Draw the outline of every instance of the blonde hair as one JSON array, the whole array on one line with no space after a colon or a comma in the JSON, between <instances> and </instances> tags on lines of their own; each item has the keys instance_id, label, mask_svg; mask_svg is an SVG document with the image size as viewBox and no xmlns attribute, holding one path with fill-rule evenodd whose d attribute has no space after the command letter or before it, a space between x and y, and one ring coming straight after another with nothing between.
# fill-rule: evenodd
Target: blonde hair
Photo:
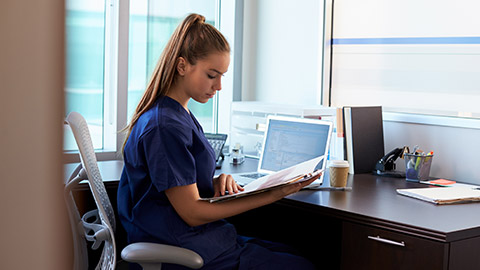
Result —
<instances>
[{"instance_id":1,"label":"blonde hair","mask_svg":"<svg viewBox=\"0 0 480 270\"><path fill-rule=\"evenodd\" d=\"M160 97L165 96L175 83L177 74L176 65L178 57L183 57L190 64L195 65L198 60L206 58L210 54L216 52L230 52L230 47L224 36L212 25L205 23L205 17L198 14L189 14L177 27L172 35L163 51L148 83L145 91L134 113L130 122L125 128L127 134L123 146L124 147L133 127L141 115L150 109L158 99Z\"/></svg>"}]
</instances>

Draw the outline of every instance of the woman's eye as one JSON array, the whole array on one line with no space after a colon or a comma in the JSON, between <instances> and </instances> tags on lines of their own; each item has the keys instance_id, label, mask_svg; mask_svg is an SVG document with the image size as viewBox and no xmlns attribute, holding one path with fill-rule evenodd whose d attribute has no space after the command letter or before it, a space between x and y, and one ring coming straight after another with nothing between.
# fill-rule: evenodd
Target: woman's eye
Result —
<instances>
[{"instance_id":1,"label":"woman's eye","mask_svg":"<svg viewBox=\"0 0 480 270\"><path fill-rule=\"evenodd\" d=\"M214 76L207 74L208 78L210 79L214 79L217 77L215 76Z\"/></svg>"}]
</instances>

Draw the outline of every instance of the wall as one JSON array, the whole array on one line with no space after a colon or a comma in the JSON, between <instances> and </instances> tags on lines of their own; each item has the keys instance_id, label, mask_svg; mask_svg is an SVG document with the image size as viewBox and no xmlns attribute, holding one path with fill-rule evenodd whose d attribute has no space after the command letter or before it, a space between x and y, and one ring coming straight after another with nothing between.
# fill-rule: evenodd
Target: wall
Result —
<instances>
[{"instance_id":1,"label":"wall","mask_svg":"<svg viewBox=\"0 0 480 270\"><path fill-rule=\"evenodd\" d=\"M389 151L397 147L419 145L423 150L427 151L434 150L434 155L430 176L435 177L453 179L458 181L476 184L480 184L480 171L478 168L480 159L478 155L480 148L480 130L476 129L407 123L400 122L384 121L385 150ZM397 162L398 169L405 169L404 161L399 159Z\"/></svg>"},{"instance_id":2,"label":"wall","mask_svg":"<svg viewBox=\"0 0 480 270\"><path fill-rule=\"evenodd\" d=\"M480 54L480 20L475 12L479 6L477 1L462 0L454 4L446 0L400 1L370 0L366 1L345 0L334 2L332 89L332 106L357 105L382 105L387 112L403 111L404 118L414 113L417 122L384 117L385 150L389 151L396 147L419 145L422 150L435 152L431 170L431 176L453 179L465 182L480 184L480 173L477 168L480 160L475 153L480 150L480 126L478 101L480 97L480 68L478 61ZM404 168L403 160L398 160L398 169ZM432 113L449 117L426 116ZM454 118L457 116L466 116L472 119Z\"/></svg>"},{"instance_id":3,"label":"wall","mask_svg":"<svg viewBox=\"0 0 480 270\"><path fill-rule=\"evenodd\" d=\"M318 104L318 92L320 83L318 74L320 61L318 47L312 49L311 44L318 45L320 29L318 21L323 17L319 1L264 1L245 0L245 9L242 80L242 100L272 101L281 103ZM465 128L425 122L421 124L409 123L402 121L387 119L384 124L385 150L389 151L396 147L407 145L412 146L417 145L426 150L433 150L435 154L431 171L432 176L454 179L470 183L480 184L480 172L477 168L480 160L475 153L480 150L480 130L478 120L472 120L474 128ZM393 29L398 33L402 33L404 27L408 26L412 16L435 19L439 16L444 25L449 23L453 26L472 18L473 11L459 20L452 19L463 14L452 12L448 14L438 13L435 4L429 5L424 4L420 5L416 1L398 2L391 2L380 0L371 0L362 2L342 0L334 3L335 16L334 25L341 19L360 28L368 22L385 31ZM349 77L337 70L333 77L332 88L338 87L339 80L349 83ZM461 27L442 27L441 31L448 29L450 35L460 36L465 35ZM431 23L422 28L417 28L419 34L433 34L428 29L436 25ZM333 106L342 106L342 101L337 99L339 93L333 92L332 96ZM393 4L402 6L407 12L395 13L398 8L393 8ZM388 81L387 77L379 75L376 79L379 83ZM398 160L398 169L404 168L403 160ZM386 11L393 12L396 16L388 16ZM367 9L367 16L358 10ZM453 11L461 7L452 4ZM442 0L441 3L445 5L452 2ZM352 32L352 29L343 27L343 30ZM390 22L395 18L395 28ZM377 8L383 8L384 12L379 12ZM479 89L478 84L471 89ZM349 35L340 37L347 39ZM347 65L344 70L350 70ZM442 122L441 118L435 122Z\"/></svg>"},{"instance_id":4,"label":"wall","mask_svg":"<svg viewBox=\"0 0 480 270\"><path fill-rule=\"evenodd\" d=\"M0 205L1 220L0 225L0 264L2 269L71 269L71 257L72 245L63 197L62 126L64 114L64 1L60 0L28 1L4 0L0 4L0 35L2 39L0 46L1 59L0 64L0 150L0 170L1 174Z\"/></svg>"},{"instance_id":5,"label":"wall","mask_svg":"<svg viewBox=\"0 0 480 270\"><path fill-rule=\"evenodd\" d=\"M244 13L244 29L242 81L242 101L263 101L296 104L321 104L321 97L322 67L321 63L323 31L323 1L313 0L290 1L286 0L245 0Z\"/></svg>"}]
</instances>

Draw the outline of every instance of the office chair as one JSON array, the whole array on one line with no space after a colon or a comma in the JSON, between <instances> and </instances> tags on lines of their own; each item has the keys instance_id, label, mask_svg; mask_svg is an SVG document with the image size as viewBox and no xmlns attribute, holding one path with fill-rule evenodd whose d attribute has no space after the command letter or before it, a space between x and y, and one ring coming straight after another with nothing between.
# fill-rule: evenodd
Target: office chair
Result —
<instances>
[{"instance_id":1,"label":"office chair","mask_svg":"<svg viewBox=\"0 0 480 270\"><path fill-rule=\"evenodd\" d=\"M96 268L104 270L115 269L117 259L115 239L115 218L113 208L109 199L99 170L93 146L87 124L84 118L78 112L71 112L67 117L65 123L70 126L79 149L81 163L74 171L65 184L64 196L66 201L73 235L74 249L74 270L88 270L87 240L93 242L92 249L98 249L103 242L102 254ZM197 269L203 266L203 260L199 254L187 249L169 245L141 242L143 243L133 243L124 248L121 253L121 257L126 261L140 264L144 270L161 269L162 263L179 264L190 268ZM97 209L87 212L81 218L72 192L82 180L87 180L96 204Z\"/></svg>"}]
</instances>

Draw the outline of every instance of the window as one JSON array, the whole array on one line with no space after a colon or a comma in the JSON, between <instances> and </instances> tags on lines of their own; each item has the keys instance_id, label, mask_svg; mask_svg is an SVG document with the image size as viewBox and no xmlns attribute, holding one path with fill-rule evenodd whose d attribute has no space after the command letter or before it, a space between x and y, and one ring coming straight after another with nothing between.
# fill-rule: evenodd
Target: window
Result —
<instances>
[{"instance_id":1,"label":"window","mask_svg":"<svg viewBox=\"0 0 480 270\"><path fill-rule=\"evenodd\" d=\"M117 0L100 1L96 0L66 0L66 7L66 114L75 110L84 116L89 126L94 146L100 159L117 159L123 139L117 131L122 129L130 118L145 88L151 73L167 41L180 21L188 14L193 12L203 14L209 23L219 27L220 0L141 0L131 1L129 6ZM206 104L199 104L193 101L189 103L189 107L201 123L206 132L213 132L216 127L214 116L218 101L217 97ZM68 152L77 149L71 130L65 125L65 137L64 150ZM121 48L123 33L128 33L128 51L128 68L121 59L127 56ZM121 78L121 70L128 70L128 80ZM121 12L127 8L129 12Z\"/></svg>"},{"instance_id":2,"label":"window","mask_svg":"<svg viewBox=\"0 0 480 270\"><path fill-rule=\"evenodd\" d=\"M82 114L89 124L93 143L95 148L99 149L103 148L103 130L104 86L105 18L105 1L84 1L66 0L66 85L65 89L66 103L66 112L76 111ZM65 132L65 150L70 150L77 148L71 133Z\"/></svg>"},{"instance_id":3,"label":"window","mask_svg":"<svg viewBox=\"0 0 480 270\"><path fill-rule=\"evenodd\" d=\"M480 119L480 110L478 104L480 93L480 23L476 11L480 6L479 2L464 0L457 1L454 6L449 3L431 0L419 2L412 0L398 2L377 0L366 3L346 0L335 2L333 30L332 106L355 105L384 105L384 111L417 114Z\"/></svg>"},{"instance_id":4,"label":"window","mask_svg":"<svg viewBox=\"0 0 480 270\"><path fill-rule=\"evenodd\" d=\"M217 15L217 0L195 0L173 1L174 0L155 1L142 0L130 2L129 59L129 64L128 75L129 79L128 88L128 109L127 114L130 119L139 100L143 93L153 70L155 67L162 51L176 27L187 14L195 12L201 14L206 17L207 22L218 27ZM213 115L214 108L216 101L212 98L207 104L201 104L193 101L189 102L189 109L193 112L200 122L206 132L210 132L214 130Z\"/></svg>"}]
</instances>

